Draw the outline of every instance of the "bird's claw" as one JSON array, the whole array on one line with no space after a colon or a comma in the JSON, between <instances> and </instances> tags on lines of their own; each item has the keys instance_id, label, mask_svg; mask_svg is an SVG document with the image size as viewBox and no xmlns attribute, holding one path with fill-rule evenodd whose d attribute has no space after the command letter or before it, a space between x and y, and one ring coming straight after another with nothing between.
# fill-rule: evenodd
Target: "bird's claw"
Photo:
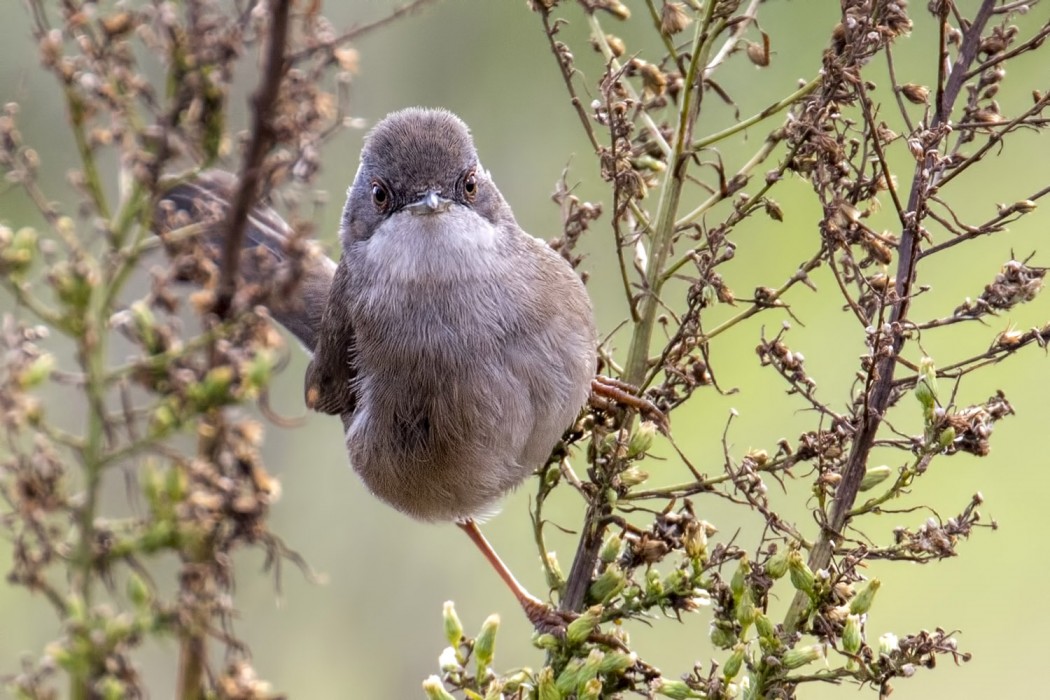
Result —
<instances>
[{"instance_id":1,"label":"bird's claw","mask_svg":"<svg viewBox=\"0 0 1050 700\"><path fill-rule=\"evenodd\" d=\"M657 406L647 399L641 396L637 387L612 377L598 375L592 380L591 389L591 404L603 409L607 409L610 402L635 409L646 419L654 422L663 434L667 434L669 427L668 418Z\"/></svg>"}]
</instances>

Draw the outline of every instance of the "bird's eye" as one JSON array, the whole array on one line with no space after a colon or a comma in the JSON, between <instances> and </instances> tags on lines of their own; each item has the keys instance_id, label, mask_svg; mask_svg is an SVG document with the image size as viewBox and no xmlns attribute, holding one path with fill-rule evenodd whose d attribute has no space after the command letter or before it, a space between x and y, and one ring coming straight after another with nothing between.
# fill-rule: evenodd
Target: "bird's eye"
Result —
<instances>
[{"instance_id":1,"label":"bird's eye","mask_svg":"<svg viewBox=\"0 0 1050 700\"><path fill-rule=\"evenodd\" d=\"M388 205L390 197L387 188L381 183L376 181L372 183L372 188L371 190L373 203L381 212Z\"/></svg>"},{"instance_id":2,"label":"bird's eye","mask_svg":"<svg viewBox=\"0 0 1050 700\"><path fill-rule=\"evenodd\" d=\"M478 188L475 171L469 171L464 179L464 191L469 199L473 199L477 192Z\"/></svg>"}]
</instances>

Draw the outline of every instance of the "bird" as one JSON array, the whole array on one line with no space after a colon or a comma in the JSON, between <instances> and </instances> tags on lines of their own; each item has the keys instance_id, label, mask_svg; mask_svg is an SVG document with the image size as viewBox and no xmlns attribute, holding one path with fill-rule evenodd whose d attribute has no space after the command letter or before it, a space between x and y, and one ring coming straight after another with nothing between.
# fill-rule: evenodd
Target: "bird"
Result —
<instances>
[{"instance_id":1,"label":"bird","mask_svg":"<svg viewBox=\"0 0 1050 700\"><path fill-rule=\"evenodd\" d=\"M357 172L348 192L339 230L341 255L337 265L323 256L307 259L298 291L269 310L313 355L305 376L305 402L310 410L341 417L350 465L370 492L393 508L419 521L452 521L462 528L507 584L534 626L555 626L566 619L516 581L476 525L497 511L502 498L545 463L594 390L623 398L616 385L596 379L597 333L590 297L574 267L545 242L525 232L479 157L468 126L451 111L432 108L407 108L384 117L366 135ZM164 197L178 210L197 215L226 208L236 179L217 170L177 183ZM258 205L249 218L243 246L285 260L290 228L271 208ZM239 272L248 280L262 268L248 265Z\"/></svg>"}]
</instances>

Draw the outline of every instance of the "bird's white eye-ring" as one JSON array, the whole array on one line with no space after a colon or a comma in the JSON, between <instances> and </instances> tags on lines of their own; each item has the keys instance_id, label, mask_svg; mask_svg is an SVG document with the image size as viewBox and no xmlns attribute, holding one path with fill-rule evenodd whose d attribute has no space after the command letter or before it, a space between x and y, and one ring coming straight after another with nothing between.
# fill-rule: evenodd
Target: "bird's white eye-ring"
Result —
<instances>
[{"instance_id":1,"label":"bird's white eye-ring","mask_svg":"<svg viewBox=\"0 0 1050 700\"><path fill-rule=\"evenodd\" d=\"M388 206L390 198L387 188L380 181L373 181L372 184L371 191L373 203L378 210L382 211Z\"/></svg>"}]
</instances>

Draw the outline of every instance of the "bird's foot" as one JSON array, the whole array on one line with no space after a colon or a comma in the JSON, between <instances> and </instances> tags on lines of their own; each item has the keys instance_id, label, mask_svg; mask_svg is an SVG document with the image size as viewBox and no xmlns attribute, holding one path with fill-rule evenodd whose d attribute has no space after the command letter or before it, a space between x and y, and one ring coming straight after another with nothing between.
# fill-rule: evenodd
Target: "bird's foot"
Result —
<instances>
[{"instance_id":1,"label":"bird's foot","mask_svg":"<svg viewBox=\"0 0 1050 700\"><path fill-rule=\"evenodd\" d=\"M519 601L527 617L537 631L543 633L549 633L559 638L564 638L568 624L578 617L577 613L559 610L550 605L535 598L530 597L521 599Z\"/></svg>"},{"instance_id":2,"label":"bird's foot","mask_svg":"<svg viewBox=\"0 0 1050 700\"><path fill-rule=\"evenodd\" d=\"M598 375L592 380L590 401L591 405L599 409L608 410L611 404L617 404L637 410L645 419L653 421L661 431L666 434L669 428L667 416L649 400L641 396L638 388L615 378L602 375Z\"/></svg>"}]
</instances>

